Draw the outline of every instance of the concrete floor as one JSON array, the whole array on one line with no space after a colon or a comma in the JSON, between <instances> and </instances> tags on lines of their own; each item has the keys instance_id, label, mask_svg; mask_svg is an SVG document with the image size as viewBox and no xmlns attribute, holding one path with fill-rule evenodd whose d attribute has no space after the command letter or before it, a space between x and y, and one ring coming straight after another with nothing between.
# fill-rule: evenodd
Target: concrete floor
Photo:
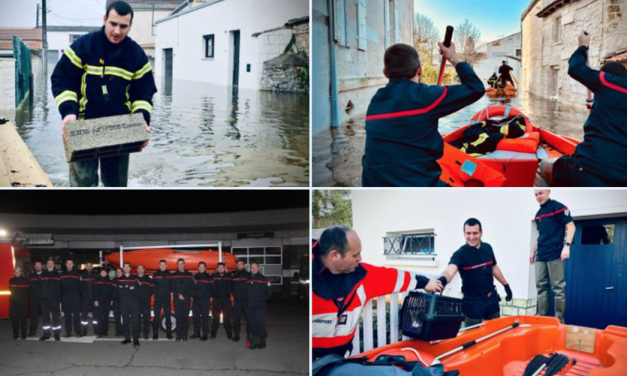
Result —
<instances>
[{"instance_id":1,"label":"concrete floor","mask_svg":"<svg viewBox=\"0 0 627 376\"><path fill-rule=\"evenodd\" d=\"M0 320L0 375L104 375L175 375L180 376L203 375L245 376L309 375L309 314L307 304L273 301L268 305L267 326L268 332L267 347L262 350L248 350L244 341L234 342L227 340L224 329L220 328L217 339L207 341L191 340L187 342L140 340L140 347L135 349L130 345L120 345L121 339L96 340L92 334L80 339L73 337L66 341L56 342L52 341L42 342L30 338L25 341L12 339L11 324L9 320ZM113 324L110 324L110 334L114 332ZM190 321L190 336L194 325ZM41 336L41 319L38 336ZM63 328L60 335L66 334Z\"/></svg>"}]
</instances>

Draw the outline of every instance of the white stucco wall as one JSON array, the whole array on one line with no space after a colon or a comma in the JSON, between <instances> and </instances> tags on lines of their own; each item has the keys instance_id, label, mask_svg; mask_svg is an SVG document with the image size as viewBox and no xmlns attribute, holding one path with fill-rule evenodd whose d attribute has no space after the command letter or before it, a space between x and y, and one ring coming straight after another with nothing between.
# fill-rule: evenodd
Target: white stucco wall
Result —
<instances>
[{"instance_id":1,"label":"white stucco wall","mask_svg":"<svg viewBox=\"0 0 627 376\"><path fill-rule=\"evenodd\" d=\"M534 191L529 189L482 190L356 190L352 192L354 228L362 240L364 262L415 270L438 276L447 265L452 254L465 243L462 227L465 220L471 217L479 219L483 226L483 241L492 245L498 263L504 275L513 288L515 298L528 299L535 297L535 278L533 270L528 261L528 256L537 235L532 220L539 207L534 197ZM599 217L627 216L627 190L578 190L553 190L550 196L568 206L575 220ZM396 232L433 229L436 235L435 244L436 262L432 264L409 258L399 259L387 259L383 252L383 238L387 232ZM461 288L459 275L450 286L452 295L458 294ZM502 292L502 287L497 282L497 288Z\"/></svg>"},{"instance_id":2,"label":"white stucco wall","mask_svg":"<svg viewBox=\"0 0 627 376\"><path fill-rule=\"evenodd\" d=\"M142 47L148 55L154 57L154 47L156 36L156 26L152 29L153 16L153 12L151 11L135 11L132 27L129 36ZM166 11L154 11L154 22L169 15L172 12Z\"/></svg>"},{"instance_id":3,"label":"white stucco wall","mask_svg":"<svg viewBox=\"0 0 627 376\"><path fill-rule=\"evenodd\" d=\"M264 61L269 56L278 56L290 40L285 33L273 33L274 37L280 39L269 41L264 38L251 36L254 34L283 26L290 19L303 17L309 14L309 2L305 0L266 0L262 2L251 0L224 0L188 13L157 23L155 76L160 77L164 76L163 49L173 48L173 78L225 85L230 85L232 81L231 65L233 56L231 31L240 30L240 38L239 87L257 89ZM214 34L215 58L204 58L204 44L203 35ZM246 72L246 64L251 64L251 72Z\"/></svg>"},{"instance_id":4,"label":"white stucco wall","mask_svg":"<svg viewBox=\"0 0 627 376\"><path fill-rule=\"evenodd\" d=\"M0 111L11 110L15 109L15 58L0 58Z\"/></svg>"}]
</instances>

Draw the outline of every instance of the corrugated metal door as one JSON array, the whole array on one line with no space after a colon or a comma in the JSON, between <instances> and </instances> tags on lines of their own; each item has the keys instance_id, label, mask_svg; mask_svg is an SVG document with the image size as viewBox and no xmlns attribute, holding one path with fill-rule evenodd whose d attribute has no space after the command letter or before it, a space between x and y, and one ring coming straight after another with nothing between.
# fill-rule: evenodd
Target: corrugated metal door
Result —
<instances>
[{"instance_id":1,"label":"corrugated metal door","mask_svg":"<svg viewBox=\"0 0 627 376\"><path fill-rule=\"evenodd\" d=\"M604 328L608 325L616 325L627 326L627 218L610 218L581 221L575 221L577 229L569 260L566 264L567 297L566 322L570 324L599 328Z\"/></svg>"}]
</instances>

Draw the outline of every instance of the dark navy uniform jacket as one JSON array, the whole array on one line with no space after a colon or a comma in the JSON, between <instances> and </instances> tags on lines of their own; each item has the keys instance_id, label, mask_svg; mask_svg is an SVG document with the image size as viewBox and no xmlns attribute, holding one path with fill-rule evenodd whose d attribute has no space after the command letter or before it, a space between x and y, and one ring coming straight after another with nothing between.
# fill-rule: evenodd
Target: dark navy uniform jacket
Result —
<instances>
[{"instance_id":1,"label":"dark navy uniform jacket","mask_svg":"<svg viewBox=\"0 0 627 376\"><path fill-rule=\"evenodd\" d=\"M231 273L230 275L232 279L232 287L233 295L235 299L240 301L247 300L248 297L246 284L251 274L245 270L237 270Z\"/></svg>"},{"instance_id":2,"label":"dark navy uniform jacket","mask_svg":"<svg viewBox=\"0 0 627 376\"><path fill-rule=\"evenodd\" d=\"M171 274L168 270L164 271L158 270L152 275L152 280L154 284L153 288L153 292L156 298L157 297L169 298L171 291Z\"/></svg>"},{"instance_id":3,"label":"dark navy uniform jacket","mask_svg":"<svg viewBox=\"0 0 627 376\"><path fill-rule=\"evenodd\" d=\"M80 291L81 287L81 276L77 270L73 269L69 272L66 268L61 274L60 282L61 290L63 296L79 296Z\"/></svg>"},{"instance_id":4,"label":"dark navy uniform jacket","mask_svg":"<svg viewBox=\"0 0 627 376\"><path fill-rule=\"evenodd\" d=\"M153 290L154 284L152 280L149 276L145 275L141 277L138 276L139 281L140 285L139 292L139 300L140 304L146 304L150 305L150 301L153 294Z\"/></svg>"},{"instance_id":5,"label":"dark navy uniform jacket","mask_svg":"<svg viewBox=\"0 0 627 376\"><path fill-rule=\"evenodd\" d=\"M43 275L43 271L42 269L42 274L37 274L37 272L33 270L28 277L31 288L30 287L31 300L39 300L41 297L42 286L41 283L41 276Z\"/></svg>"},{"instance_id":6,"label":"dark navy uniform jacket","mask_svg":"<svg viewBox=\"0 0 627 376\"><path fill-rule=\"evenodd\" d=\"M106 303L106 302L110 303L113 297L114 288L117 288L117 285L107 277L97 276L93 282L93 287L92 296L92 300Z\"/></svg>"},{"instance_id":7,"label":"dark navy uniform jacket","mask_svg":"<svg viewBox=\"0 0 627 376\"><path fill-rule=\"evenodd\" d=\"M212 276L214 282L212 286L212 296L216 299L230 299L233 287L232 282L232 277L225 272L224 274L220 274L216 271Z\"/></svg>"},{"instance_id":8,"label":"dark navy uniform jacket","mask_svg":"<svg viewBox=\"0 0 627 376\"><path fill-rule=\"evenodd\" d=\"M139 296L140 282L138 276L133 274L127 275L124 274L116 280L117 286L117 291L120 301L127 300L138 300Z\"/></svg>"},{"instance_id":9,"label":"dark navy uniform jacket","mask_svg":"<svg viewBox=\"0 0 627 376\"><path fill-rule=\"evenodd\" d=\"M473 298L486 297L495 290L493 272L493 268L497 263L491 245L482 241L479 249L466 244L458 249L452 256L449 264L453 264L457 266L462 280L462 291L464 297Z\"/></svg>"},{"instance_id":10,"label":"dark navy uniform jacket","mask_svg":"<svg viewBox=\"0 0 627 376\"><path fill-rule=\"evenodd\" d=\"M9 280L9 289L11 293L9 299L11 303L21 304L26 305L28 301L28 297L30 286L29 280L26 277L23 276L19 277L14 277Z\"/></svg>"},{"instance_id":11,"label":"dark navy uniform jacket","mask_svg":"<svg viewBox=\"0 0 627 376\"><path fill-rule=\"evenodd\" d=\"M535 219L539 235L537 241L537 248L536 261L541 261L545 262L552 261L561 257L561 252L563 248L566 230L565 225L573 221L568 208L559 202L554 200L549 199L542 205L536 214Z\"/></svg>"},{"instance_id":12,"label":"dark navy uniform jacket","mask_svg":"<svg viewBox=\"0 0 627 376\"><path fill-rule=\"evenodd\" d=\"M193 277L195 284L193 288L193 296L195 300L209 300L211 293L211 289L213 282L212 276L206 272L202 273L198 272Z\"/></svg>"},{"instance_id":13,"label":"dark navy uniform jacket","mask_svg":"<svg viewBox=\"0 0 627 376\"><path fill-rule=\"evenodd\" d=\"M41 294L42 300L47 300L60 301L60 285L61 275L57 270L49 271L46 268L42 273L41 277L42 295Z\"/></svg>"},{"instance_id":14,"label":"dark navy uniform jacket","mask_svg":"<svg viewBox=\"0 0 627 376\"><path fill-rule=\"evenodd\" d=\"M431 86L406 79L390 79L388 85L378 90L369 105L366 118L366 141L363 159L362 185L366 187L371 186L433 186L440 185L441 168L437 162L443 155L443 141L438 129L439 118L449 115L479 100L485 93L484 85L468 63L461 62L455 67L462 83L458 85L442 86Z\"/></svg>"},{"instance_id":15,"label":"dark navy uniform jacket","mask_svg":"<svg viewBox=\"0 0 627 376\"><path fill-rule=\"evenodd\" d=\"M580 46L570 58L568 73L571 77L583 84L594 93L594 103L584 126L584 141L578 145L573 156L573 161L579 168L589 172L604 180L610 186L627 186L627 78L620 77L607 73L591 69L585 65L588 49L584 46Z\"/></svg>"},{"instance_id":16,"label":"dark navy uniform jacket","mask_svg":"<svg viewBox=\"0 0 627 376\"><path fill-rule=\"evenodd\" d=\"M150 114L152 110L152 97L157 90L151 68L145 53L137 43L127 36L123 41L117 44L110 43L106 37L103 26L101 30L82 36L68 47L54 69L51 79L53 95L62 117L72 114L85 119L127 114L138 112L142 113L147 123L150 124Z\"/></svg>"},{"instance_id":17,"label":"dark navy uniform jacket","mask_svg":"<svg viewBox=\"0 0 627 376\"><path fill-rule=\"evenodd\" d=\"M175 299L178 299L178 294L182 294L184 298L191 298L192 293L194 286L194 277L192 273L186 270L183 272L177 271L171 274L171 283L172 291L175 295L174 296Z\"/></svg>"}]
</instances>

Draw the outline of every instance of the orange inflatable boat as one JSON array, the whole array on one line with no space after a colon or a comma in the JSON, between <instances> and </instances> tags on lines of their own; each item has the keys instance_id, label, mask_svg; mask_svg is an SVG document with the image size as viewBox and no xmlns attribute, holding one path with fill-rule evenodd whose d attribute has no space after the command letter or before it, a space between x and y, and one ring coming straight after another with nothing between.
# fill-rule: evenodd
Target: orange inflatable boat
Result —
<instances>
[{"instance_id":1,"label":"orange inflatable boat","mask_svg":"<svg viewBox=\"0 0 627 376\"><path fill-rule=\"evenodd\" d=\"M504 139L500 141L495 152L474 158L480 165L485 166L503 175L504 179L502 186L517 187L531 187L536 185L536 173L541 160L573 154L579 141L566 136L561 136L535 126L525 115L526 123L526 128L524 136L514 139ZM491 105L476 113L471 119L471 123L483 121L487 119L503 118L515 115L524 115L517 109L508 105ZM442 137L447 144L460 139L464 130L470 126L470 123ZM446 148L442 160L453 158L461 151L451 147Z\"/></svg>"},{"instance_id":2,"label":"orange inflatable boat","mask_svg":"<svg viewBox=\"0 0 627 376\"><path fill-rule=\"evenodd\" d=\"M408 340L371 350L353 357L367 357L369 361L373 361L380 355L402 356L408 361L418 361L428 366L441 363L446 371L458 370L461 376L521 376L527 366L535 356L559 353L571 359L557 374L568 376L623 376L627 374L627 327L609 326L603 330L560 324L556 318L535 316L511 316L484 322L483 326L460 333L456 338L431 343L417 340Z\"/></svg>"},{"instance_id":3,"label":"orange inflatable boat","mask_svg":"<svg viewBox=\"0 0 627 376\"><path fill-rule=\"evenodd\" d=\"M491 87L486 88L486 95L490 97L515 97L517 93L517 89L509 83L507 83L507 85L504 89L500 88L498 89Z\"/></svg>"}]
</instances>

